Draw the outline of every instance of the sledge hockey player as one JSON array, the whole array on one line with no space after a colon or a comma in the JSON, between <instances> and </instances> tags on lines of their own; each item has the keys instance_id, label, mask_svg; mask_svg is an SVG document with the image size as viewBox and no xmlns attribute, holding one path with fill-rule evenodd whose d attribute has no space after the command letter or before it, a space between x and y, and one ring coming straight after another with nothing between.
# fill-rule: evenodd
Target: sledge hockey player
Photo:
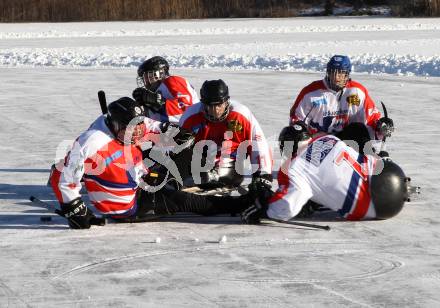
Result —
<instances>
[{"instance_id":1,"label":"sledge hockey player","mask_svg":"<svg viewBox=\"0 0 440 308\"><path fill-rule=\"evenodd\" d=\"M327 64L326 74L324 79L315 81L303 88L297 97L290 111L290 124L292 125L298 121L304 122L308 127L311 133L324 132L336 135L343 140L353 140L357 142L359 146L359 150L363 153L363 149L366 142L373 140L373 146L376 150L381 140L390 136L394 129L393 120L387 117L382 117L374 102L371 98L366 88L361 84L351 79L350 75L352 67L349 57L342 55L334 55ZM386 152L379 154L386 156Z\"/></svg>"},{"instance_id":2,"label":"sledge hockey player","mask_svg":"<svg viewBox=\"0 0 440 308\"><path fill-rule=\"evenodd\" d=\"M274 193L262 182L253 183L248 189L256 198L254 204L242 213L242 221L251 224L258 224L261 218L267 217L273 219L286 221L298 215L309 200L335 211L348 220L377 219L388 219L398 214L402 209L409 196L408 179L399 166L388 158L382 159L376 155L372 156L360 154L333 135L322 133L312 139L304 122L298 122L292 126L285 127L279 135L280 147L284 160L278 175L279 189Z\"/></svg>"},{"instance_id":3,"label":"sledge hockey player","mask_svg":"<svg viewBox=\"0 0 440 308\"><path fill-rule=\"evenodd\" d=\"M195 145L192 157L192 166L191 171L195 184L201 184L207 186L222 186L226 185L237 186L243 181L243 164L247 156L250 156L251 163L259 167L252 177L260 177L272 182L271 170L272 166L272 154L263 132L255 117L247 107L235 101L231 101L228 87L224 81L220 80L208 80L204 82L200 90L201 102L189 107L182 117L179 124L183 128L195 134ZM199 183L197 180L200 173Z\"/></svg>"},{"instance_id":4,"label":"sledge hockey player","mask_svg":"<svg viewBox=\"0 0 440 308\"><path fill-rule=\"evenodd\" d=\"M91 210L84 203L80 194L82 180L87 191L88 198L99 212L120 221L132 221L151 215L172 214L176 212L193 212L204 215L213 215L223 213L236 213L241 211L245 205L249 206L247 196L233 197L199 196L175 190L165 185L159 192L149 193L140 188L141 183L147 188L157 185L159 174L151 172L143 166L142 153L139 146L148 134L155 134L160 132L160 123L144 117L144 109L142 105L127 97L123 97L111 103L108 107L108 114L101 116L84 132L75 141L72 148L65 158L51 174L50 182L54 192L60 204L62 215L67 218L70 227L76 229L85 229L90 228L91 224L96 224L97 219Z\"/></svg>"},{"instance_id":5,"label":"sledge hockey player","mask_svg":"<svg viewBox=\"0 0 440 308\"><path fill-rule=\"evenodd\" d=\"M178 124L180 117L189 106L198 101L198 97L196 92L189 82L185 78L169 74L169 64L163 57L155 56L146 60L138 67L137 74L138 74L137 81L138 87L133 91L132 95L135 100L143 104L147 109L149 117L161 122L168 122Z\"/></svg>"}]
</instances>

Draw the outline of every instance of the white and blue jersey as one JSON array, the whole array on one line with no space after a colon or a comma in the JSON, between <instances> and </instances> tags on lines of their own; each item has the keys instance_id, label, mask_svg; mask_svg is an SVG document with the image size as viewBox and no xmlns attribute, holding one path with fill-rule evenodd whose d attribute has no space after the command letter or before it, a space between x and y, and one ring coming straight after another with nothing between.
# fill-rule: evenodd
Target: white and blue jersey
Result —
<instances>
[{"instance_id":1,"label":"white and blue jersey","mask_svg":"<svg viewBox=\"0 0 440 308\"><path fill-rule=\"evenodd\" d=\"M277 191L269 201L268 216L273 219L288 220L297 215L309 199L335 211L348 220L355 220L375 218L376 214L371 198L370 187L370 180L376 165L379 160L372 156L359 154L335 136L329 135L323 135L309 141L306 147L298 150L298 155L286 161L282 166L278 174L278 181L279 187Z\"/></svg>"}]
</instances>

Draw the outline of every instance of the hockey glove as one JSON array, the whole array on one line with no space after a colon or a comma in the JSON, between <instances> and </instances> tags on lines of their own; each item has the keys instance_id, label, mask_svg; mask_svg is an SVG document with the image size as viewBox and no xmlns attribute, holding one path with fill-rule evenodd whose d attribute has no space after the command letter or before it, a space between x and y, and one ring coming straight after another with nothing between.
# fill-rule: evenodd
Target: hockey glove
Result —
<instances>
[{"instance_id":1,"label":"hockey glove","mask_svg":"<svg viewBox=\"0 0 440 308\"><path fill-rule=\"evenodd\" d=\"M179 128L179 132L174 138L174 139L178 145L181 145L186 143L188 147L194 143L195 137L194 133L191 131L183 128Z\"/></svg>"},{"instance_id":2,"label":"hockey glove","mask_svg":"<svg viewBox=\"0 0 440 308\"><path fill-rule=\"evenodd\" d=\"M377 123L377 131L382 135L385 137L390 137L391 135L394 131L394 125L393 120L389 118L383 117L384 118L380 118Z\"/></svg>"},{"instance_id":3,"label":"hockey glove","mask_svg":"<svg viewBox=\"0 0 440 308\"><path fill-rule=\"evenodd\" d=\"M165 104L165 100L160 92L153 92L149 91L144 88L137 88L133 91L132 95L134 99L138 102L142 104L147 108L157 111Z\"/></svg>"},{"instance_id":4,"label":"hockey glove","mask_svg":"<svg viewBox=\"0 0 440 308\"><path fill-rule=\"evenodd\" d=\"M166 123L162 123L160 128L162 133L164 133L164 136L168 138L168 139L173 138L174 141L179 145L186 144L189 140L188 146L193 144L194 143L195 135L192 131L188 130L177 125L173 123L165 122Z\"/></svg>"},{"instance_id":5,"label":"hockey glove","mask_svg":"<svg viewBox=\"0 0 440 308\"><path fill-rule=\"evenodd\" d=\"M164 123L161 127L162 134L160 134L160 144L165 145L171 145L174 147L170 151L170 157L174 159L176 155L180 153L186 149L191 149L195 141L195 135L190 131L186 129L180 127L175 124L171 123Z\"/></svg>"},{"instance_id":6,"label":"hockey glove","mask_svg":"<svg viewBox=\"0 0 440 308\"><path fill-rule=\"evenodd\" d=\"M261 222L261 218L266 218L267 216L266 212L268 207L267 204L264 205L260 203L258 199L257 199L255 203L241 213L241 219L243 223L248 224L260 224Z\"/></svg>"},{"instance_id":7,"label":"hockey glove","mask_svg":"<svg viewBox=\"0 0 440 308\"><path fill-rule=\"evenodd\" d=\"M84 203L81 199L82 198L78 198L68 203L61 203L61 213L68 221L69 226L73 229L89 229L92 224L96 224L97 218L93 213Z\"/></svg>"},{"instance_id":8,"label":"hockey glove","mask_svg":"<svg viewBox=\"0 0 440 308\"><path fill-rule=\"evenodd\" d=\"M152 187L155 187L161 185L166 179L169 173L168 169L164 166L159 164L156 164L149 168L149 173L142 177L145 183Z\"/></svg>"},{"instance_id":9,"label":"hockey glove","mask_svg":"<svg viewBox=\"0 0 440 308\"><path fill-rule=\"evenodd\" d=\"M261 204L263 205L267 205L268 201L269 198L273 195L273 191L271 190L272 186L272 183L273 179L271 174L264 174L256 173L253 177L251 182L248 187L250 196L254 199L258 199Z\"/></svg>"}]
</instances>

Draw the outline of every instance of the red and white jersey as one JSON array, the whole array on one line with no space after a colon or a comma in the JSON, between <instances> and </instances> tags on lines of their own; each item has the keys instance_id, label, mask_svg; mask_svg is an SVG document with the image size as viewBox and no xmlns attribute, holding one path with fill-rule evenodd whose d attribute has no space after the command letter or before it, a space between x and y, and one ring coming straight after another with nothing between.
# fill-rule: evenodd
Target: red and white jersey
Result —
<instances>
[{"instance_id":1,"label":"red and white jersey","mask_svg":"<svg viewBox=\"0 0 440 308\"><path fill-rule=\"evenodd\" d=\"M306 147L298 151L297 155L283 164L278 174L278 180L279 188L269 201L268 216L273 219L288 220L297 215L309 199L328 208L338 212L341 216L349 220L355 220L375 218L376 214L370 192L370 180L376 165L379 160L373 156L361 155L336 137L331 135L325 135L310 140Z\"/></svg>"},{"instance_id":2,"label":"red and white jersey","mask_svg":"<svg viewBox=\"0 0 440 308\"><path fill-rule=\"evenodd\" d=\"M81 180L83 180L91 203L103 214L131 215L136 209L136 194L141 176L148 172L143 166L141 149L135 145L124 145L117 141L105 122L105 116L100 116L88 129L77 138L64 160L58 164L51 176L51 185L59 202L68 203L80 196ZM149 133L157 133L159 129L159 122L146 118L144 122Z\"/></svg>"},{"instance_id":3,"label":"red and white jersey","mask_svg":"<svg viewBox=\"0 0 440 308\"><path fill-rule=\"evenodd\" d=\"M356 81L349 80L343 90L337 92L330 89L325 79L313 82L304 88L297 97L290 111L290 123L300 120L305 122L312 133L323 132L334 134L341 131L347 125L355 122L364 123L369 131L371 139L381 139L383 136L376 136L376 128L377 122L381 115L375 104L369 95L365 87Z\"/></svg>"},{"instance_id":4,"label":"red and white jersey","mask_svg":"<svg viewBox=\"0 0 440 308\"><path fill-rule=\"evenodd\" d=\"M178 76L170 76L163 80L158 89L166 100L164 108L158 112L154 112L150 110L148 116L153 119L162 122L169 122L177 124L179 123L180 118L187 108L194 103L199 101L198 95L190 83L185 78Z\"/></svg>"},{"instance_id":5,"label":"red and white jersey","mask_svg":"<svg viewBox=\"0 0 440 308\"><path fill-rule=\"evenodd\" d=\"M264 173L271 173L273 163L271 150L260 126L255 117L247 107L235 101L231 101L229 113L225 120L218 122L213 122L206 119L204 109L204 105L200 102L192 106L185 112L180 121L179 126L195 133L195 143L204 140L211 140L217 145L216 162L216 166L222 166L223 161L226 165L228 160L236 161L239 155L249 155L251 163L257 165L259 170Z\"/></svg>"}]
</instances>

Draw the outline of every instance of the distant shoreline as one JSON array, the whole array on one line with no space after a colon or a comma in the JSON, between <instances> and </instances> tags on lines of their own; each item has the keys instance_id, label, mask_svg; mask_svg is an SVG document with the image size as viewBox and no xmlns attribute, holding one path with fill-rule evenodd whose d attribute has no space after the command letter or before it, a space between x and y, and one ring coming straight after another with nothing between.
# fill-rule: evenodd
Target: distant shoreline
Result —
<instances>
[{"instance_id":1,"label":"distant shoreline","mask_svg":"<svg viewBox=\"0 0 440 308\"><path fill-rule=\"evenodd\" d=\"M218 18L268 18L314 16L383 16L406 17L431 17L440 16L440 0L399 1L395 0L320 0L277 0L267 1L245 0L225 1L189 0L160 1L150 0L122 0L102 1L80 0L43 0L37 1L15 0L15 1L0 1L0 22L6 23L19 22L68 22L91 21L128 21Z\"/></svg>"}]
</instances>

